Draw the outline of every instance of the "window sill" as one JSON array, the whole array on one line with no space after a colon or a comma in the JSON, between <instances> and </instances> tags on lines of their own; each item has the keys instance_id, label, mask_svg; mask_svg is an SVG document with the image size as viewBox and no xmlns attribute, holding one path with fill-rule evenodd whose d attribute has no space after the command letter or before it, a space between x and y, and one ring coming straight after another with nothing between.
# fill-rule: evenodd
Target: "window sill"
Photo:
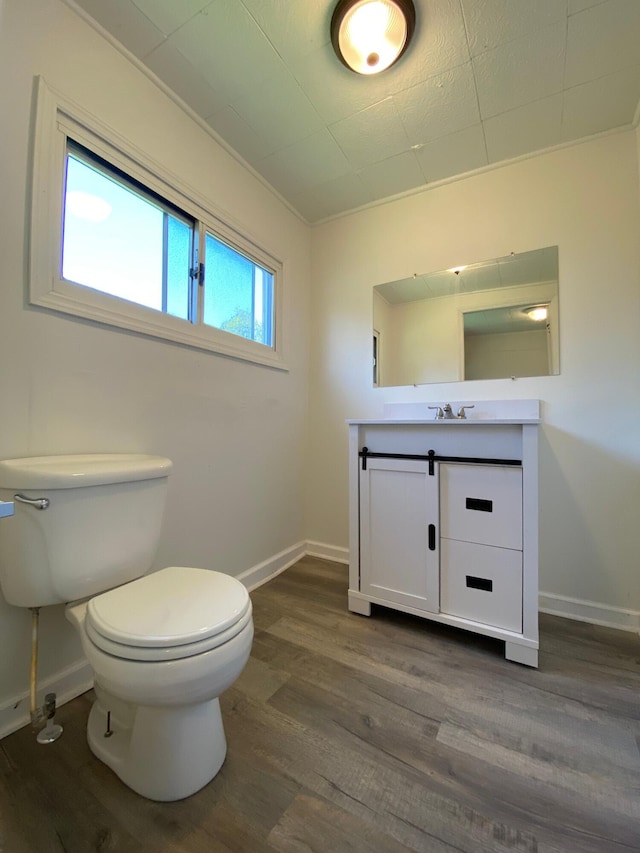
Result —
<instances>
[{"instance_id":1,"label":"window sill","mask_svg":"<svg viewBox=\"0 0 640 853\"><path fill-rule=\"evenodd\" d=\"M269 347L211 327L192 324L184 320L110 296L106 297L98 292L60 279L54 284L54 288L45 293L31 294L30 303L34 305L92 321L180 344L284 371L289 369L283 358Z\"/></svg>"}]
</instances>

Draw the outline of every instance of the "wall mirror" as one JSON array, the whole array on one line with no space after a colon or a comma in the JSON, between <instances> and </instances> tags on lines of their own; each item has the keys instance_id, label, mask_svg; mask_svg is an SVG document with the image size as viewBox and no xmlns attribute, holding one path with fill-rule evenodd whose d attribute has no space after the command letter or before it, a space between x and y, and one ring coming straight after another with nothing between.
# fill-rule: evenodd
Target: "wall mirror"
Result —
<instances>
[{"instance_id":1,"label":"wall mirror","mask_svg":"<svg viewBox=\"0 0 640 853\"><path fill-rule=\"evenodd\" d=\"M468 380L551 375L559 373L558 290L558 247L554 246L508 256L378 285L373 288L373 385L392 386Z\"/></svg>"}]
</instances>

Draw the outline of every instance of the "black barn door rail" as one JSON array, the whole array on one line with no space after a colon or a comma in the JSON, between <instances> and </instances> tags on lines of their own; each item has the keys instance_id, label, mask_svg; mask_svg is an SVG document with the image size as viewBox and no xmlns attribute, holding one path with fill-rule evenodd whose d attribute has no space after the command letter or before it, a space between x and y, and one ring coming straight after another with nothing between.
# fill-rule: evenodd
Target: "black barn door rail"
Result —
<instances>
[{"instance_id":1,"label":"black barn door rail","mask_svg":"<svg viewBox=\"0 0 640 853\"><path fill-rule=\"evenodd\" d=\"M370 452L368 447L364 446L358 455L362 460L362 470L367 470L367 458L374 458L404 459L413 460L425 460L429 462L429 475L433 476L435 471L434 464L436 461L441 462L457 462L475 464L485 464L513 466L522 466L522 460L512 459L501 459L478 457L452 456L447 456L437 455L433 449L430 449L426 455L414 454Z\"/></svg>"}]
</instances>

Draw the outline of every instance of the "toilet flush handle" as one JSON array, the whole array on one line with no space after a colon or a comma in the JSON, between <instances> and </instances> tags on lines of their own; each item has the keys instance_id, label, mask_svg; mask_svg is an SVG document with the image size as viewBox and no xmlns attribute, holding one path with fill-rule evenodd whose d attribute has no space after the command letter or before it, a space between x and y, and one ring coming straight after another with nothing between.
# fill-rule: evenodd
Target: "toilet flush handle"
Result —
<instances>
[{"instance_id":1,"label":"toilet flush handle","mask_svg":"<svg viewBox=\"0 0 640 853\"><path fill-rule=\"evenodd\" d=\"M32 499L20 494L14 495L14 500L26 504L33 506L39 510L46 510L50 504L50 500L47 498L42 498Z\"/></svg>"}]
</instances>

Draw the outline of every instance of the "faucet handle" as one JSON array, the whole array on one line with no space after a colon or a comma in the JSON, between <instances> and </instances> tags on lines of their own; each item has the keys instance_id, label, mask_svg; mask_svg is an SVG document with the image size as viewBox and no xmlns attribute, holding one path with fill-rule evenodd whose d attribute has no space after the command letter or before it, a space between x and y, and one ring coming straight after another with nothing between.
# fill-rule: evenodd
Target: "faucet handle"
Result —
<instances>
[{"instance_id":1,"label":"faucet handle","mask_svg":"<svg viewBox=\"0 0 640 853\"><path fill-rule=\"evenodd\" d=\"M458 409L457 417L460 419L466 419L465 409L470 409L476 407L474 406L476 405L473 404L465 406L460 406L459 411Z\"/></svg>"},{"instance_id":2,"label":"faucet handle","mask_svg":"<svg viewBox=\"0 0 640 853\"><path fill-rule=\"evenodd\" d=\"M437 410L436 412L435 419L444 419L444 413L442 407L438 406L428 406L428 408L433 410Z\"/></svg>"}]
</instances>

